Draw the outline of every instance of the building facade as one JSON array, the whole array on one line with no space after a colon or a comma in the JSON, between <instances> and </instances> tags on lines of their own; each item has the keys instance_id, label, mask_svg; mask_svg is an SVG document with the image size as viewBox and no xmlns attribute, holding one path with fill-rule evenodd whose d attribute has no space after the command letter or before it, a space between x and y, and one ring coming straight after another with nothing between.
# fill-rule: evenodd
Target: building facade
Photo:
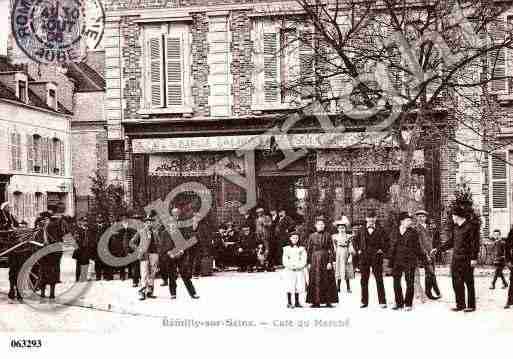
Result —
<instances>
[{"instance_id":1,"label":"building facade","mask_svg":"<svg viewBox=\"0 0 513 359\"><path fill-rule=\"evenodd\" d=\"M345 214L354 222L362 222L367 208L378 208L380 217L385 218L398 189L400 153L393 146L377 152L368 146L383 140L383 134L373 132L362 141L362 129L355 125L332 142L324 120L315 114L303 117L287 130L289 143L283 142L285 122L293 118L294 110L287 101L287 95L268 85L269 75L275 84L287 76L290 61L299 65L301 52L272 60L266 53L278 47L285 30L268 9L271 4L236 1L216 1L215 5L201 1L154 1L132 2L106 1L107 20L104 38L106 91L105 108L109 142L119 149L108 161L109 178L122 180L135 208L141 208L155 200L162 199L178 185L193 181L201 183L213 193L211 219L216 223L229 220L237 222L240 218L239 207L250 201L251 193L232 177L256 178L256 205L269 209L282 207L298 218L309 217L320 213L332 218ZM456 149L445 140L432 138L427 133L415 154L414 174L409 210L426 207L438 221L443 217L456 185L457 169L452 163L456 156ZM306 150L299 158L288 166L282 167L284 146L291 150ZM236 151L249 144L256 135L261 135L254 148L254 159ZM195 206L189 195L175 197L175 205L188 209ZM279 12L293 11L293 2L273 2ZM327 113L326 118L337 127L342 121L336 110ZM447 113L442 111L432 115L440 118L440 123L447 123ZM272 71L255 71L260 66Z\"/></svg>"},{"instance_id":2,"label":"building facade","mask_svg":"<svg viewBox=\"0 0 513 359\"><path fill-rule=\"evenodd\" d=\"M74 204L71 156L71 113L63 104L60 98L57 83L50 81L39 81L30 76L26 66L14 66L3 56L0 60L0 136L1 140L0 159L0 191L1 201L10 201L14 216L20 221L26 221L30 226L41 211L51 210L55 213L70 215L74 215Z\"/></svg>"}]
</instances>

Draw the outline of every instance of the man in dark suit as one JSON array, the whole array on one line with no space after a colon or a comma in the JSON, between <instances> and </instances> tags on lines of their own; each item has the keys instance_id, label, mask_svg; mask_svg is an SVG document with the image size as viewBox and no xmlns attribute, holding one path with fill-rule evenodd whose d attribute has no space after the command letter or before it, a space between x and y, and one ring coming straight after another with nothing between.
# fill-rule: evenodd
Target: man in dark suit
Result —
<instances>
[{"instance_id":1,"label":"man in dark suit","mask_svg":"<svg viewBox=\"0 0 513 359\"><path fill-rule=\"evenodd\" d=\"M392 268L396 306L392 307L395 311L401 309L405 306L405 311L411 311L414 294L414 285L415 271L418 262L423 264L427 261L427 256L421 246L418 233L411 227L412 219L407 212L401 212L399 216L399 227L393 230L392 234L394 239L390 251L390 265ZM405 274L406 282L406 296L404 297L401 285L402 275Z\"/></svg>"},{"instance_id":2,"label":"man in dark suit","mask_svg":"<svg viewBox=\"0 0 513 359\"><path fill-rule=\"evenodd\" d=\"M436 300L440 299L441 294L438 285L436 275L436 270L434 262L434 258L429 257L434 245L434 239L436 235L435 228L428 223L428 212L424 210L418 210L415 214L417 222L415 228L419 236L421 247L427 256L427 261L425 264L425 291L426 295L429 299ZM434 290L435 295L432 294Z\"/></svg>"},{"instance_id":3,"label":"man in dark suit","mask_svg":"<svg viewBox=\"0 0 513 359\"><path fill-rule=\"evenodd\" d=\"M283 248L289 244L289 230L294 229L294 225L295 225L294 221L291 217L287 215L286 210L282 208L278 214L278 219L277 223L275 227L275 234L278 244L276 256L277 260L277 264L281 264L282 256L283 252Z\"/></svg>"},{"instance_id":4,"label":"man in dark suit","mask_svg":"<svg viewBox=\"0 0 513 359\"><path fill-rule=\"evenodd\" d=\"M509 286L507 302L504 308L509 309L513 304L513 248L513 227L508 234L505 245L505 261L510 270L510 286Z\"/></svg>"},{"instance_id":5,"label":"man in dark suit","mask_svg":"<svg viewBox=\"0 0 513 359\"><path fill-rule=\"evenodd\" d=\"M176 295L178 272L189 294L192 299L200 299L192 282L192 260L191 253L193 249L192 247L180 250L178 254L174 255L172 251L175 249L175 239L178 234L178 230L182 234L185 241L190 241L195 235L193 227L187 227L179 228L179 222L182 218L179 208L172 208L172 219L169 224L160 228L160 245L164 247L163 251L169 255L170 259L168 267L169 287L171 299L176 299Z\"/></svg>"},{"instance_id":6,"label":"man in dark suit","mask_svg":"<svg viewBox=\"0 0 513 359\"><path fill-rule=\"evenodd\" d=\"M379 303L382 308L387 308L383 276L383 264L384 254L388 252L388 237L383 228L377 222L377 215L375 210L370 210L366 216L366 224L361 228L357 234L354 242L355 250L358 253L361 276L361 289L362 293L361 302L361 308L368 307L368 284L371 268L374 275L376 282Z\"/></svg>"},{"instance_id":7,"label":"man in dark suit","mask_svg":"<svg viewBox=\"0 0 513 359\"><path fill-rule=\"evenodd\" d=\"M252 271L254 266L256 265L256 251L258 240L255 236L251 231L249 225L245 225L242 227L242 231L239 237L239 241L237 250L237 254L239 265L239 271ZM264 244L262 238L261 243ZM268 246L267 249L268 252Z\"/></svg>"},{"instance_id":8,"label":"man in dark suit","mask_svg":"<svg viewBox=\"0 0 513 359\"><path fill-rule=\"evenodd\" d=\"M451 309L454 311L475 312L476 308L476 304L474 280L474 268L477 264L480 245L480 236L478 219L474 218L470 209L464 208L459 204L452 209L452 219L454 223L448 239L438 249L433 249L432 254L445 251L449 249L453 249L451 268L452 279L456 300L456 307ZM465 285L467 289L468 301L467 306L465 300Z\"/></svg>"},{"instance_id":9,"label":"man in dark suit","mask_svg":"<svg viewBox=\"0 0 513 359\"><path fill-rule=\"evenodd\" d=\"M495 285L498 278L502 280L503 285L503 289L507 288L508 284L504 276L503 272L505 265L505 250L506 244L505 240L501 236L501 232L497 229L493 231L491 239L494 243L494 261L495 271L494 275L490 289L493 290L495 289Z\"/></svg>"}]
</instances>

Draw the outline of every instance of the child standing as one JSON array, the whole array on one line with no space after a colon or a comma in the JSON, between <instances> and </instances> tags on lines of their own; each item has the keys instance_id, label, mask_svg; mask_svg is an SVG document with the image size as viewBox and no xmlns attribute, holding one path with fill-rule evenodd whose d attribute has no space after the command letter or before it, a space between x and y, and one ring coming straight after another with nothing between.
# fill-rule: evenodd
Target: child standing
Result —
<instances>
[{"instance_id":1,"label":"child standing","mask_svg":"<svg viewBox=\"0 0 513 359\"><path fill-rule=\"evenodd\" d=\"M306 249L302 246L298 245L299 239L299 234L293 231L290 235L290 245L283 247L283 256L282 260L285 268L284 273L284 278L286 282L288 305L287 303L287 308L294 308L292 307L300 308L302 307L299 301L299 293L305 292L306 282L305 268L307 264L307 254ZM294 293L295 305L292 305L292 293Z\"/></svg>"}]
</instances>

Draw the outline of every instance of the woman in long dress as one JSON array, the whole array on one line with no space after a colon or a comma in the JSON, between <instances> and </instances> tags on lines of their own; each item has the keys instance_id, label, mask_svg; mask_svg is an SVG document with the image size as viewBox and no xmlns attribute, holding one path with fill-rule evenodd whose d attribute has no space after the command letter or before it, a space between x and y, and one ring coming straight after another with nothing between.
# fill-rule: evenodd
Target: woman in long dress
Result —
<instances>
[{"instance_id":1,"label":"woman in long dress","mask_svg":"<svg viewBox=\"0 0 513 359\"><path fill-rule=\"evenodd\" d=\"M352 258L355 252L352 244L351 237L347 232L347 228L349 224L347 217L343 217L333 223L337 230L337 233L333 234L332 238L335 249L336 256L335 275L337 282L338 291L340 292L342 279L346 281L347 293L351 293L350 280L354 278L354 269L352 261Z\"/></svg>"},{"instance_id":2,"label":"woman in long dress","mask_svg":"<svg viewBox=\"0 0 513 359\"><path fill-rule=\"evenodd\" d=\"M306 302L312 304L312 307L317 308L322 304L326 304L327 307L331 307L333 303L338 303L338 296L333 265L333 262L335 258L333 244L330 236L325 230L325 223L323 218L320 217L316 219L315 227L316 231L309 236L307 247L307 260L309 271L309 281Z\"/></svg>"},{"instance_id":3,"label":"woman in long dress","mask_svg":"<svg viewBox=\"0 0 513 359\"><path fill-rule=\"evenodd\" d=\"M39 262L41 270L41 297L46 298L46 286L48 285L50 288L49 300L55 300L55 287L57 283L60 283L60 265L62 256L62 252L52 252L39 259ZM36 222L39 224L39 231L35 234L41 240L38 240L46 245L50 245L58 242L62 242L64 233L62 226L61 220L52 218L50 213L44 211Z\"/></svg>"}]
</instances>

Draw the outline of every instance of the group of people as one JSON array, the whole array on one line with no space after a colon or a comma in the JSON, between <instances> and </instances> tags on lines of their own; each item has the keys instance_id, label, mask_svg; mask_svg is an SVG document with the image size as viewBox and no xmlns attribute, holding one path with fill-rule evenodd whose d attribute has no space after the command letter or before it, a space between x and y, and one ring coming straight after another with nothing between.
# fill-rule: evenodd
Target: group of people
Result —
<instances>
[{"instance_id":1,"label":"group of people","mask_svg":"<svg viewBox=\"0 0 513 359\"><path fill-rule=\"evenodd\" d=\"M114 273L119 272L120 280L125 280L127 276L132 279L133 287L138 287L139 299L155 298L155 280L159 272L163 281L161 286L168 286L171 298L176 299L177 280L179 274L191 298L195 299L199 298L192 282L193 270L196 265L197 252L208 238L205 228L197 214L192 217L192 226L182 227L181 223L184 219L181 212L178 208L172 208L170 222L165 224L159 220L156 212L152 211L144 218L137 214L123 213L119 221L120 225L110 232L110 237L106 248L99 246L102 236L112 223L103 221L103 217L98 215L98 221L95 228L88 228L86 218L80 218L75 236L78 246L73 255L77 262L76 281L88 280L89 264L90 260L94 260L96 280L112 280ZM186 241L190 241L195 238L194 244L174 254L175 240L179 234ZM132 258L127 266L105 260L106 256L102 252L110 252L113 258ZM130 226L130 219L143 221L144 225L138 230Z\"/></svg>"},{"instance_id":2,"label":"group of people","mask_svg":"<svg viewBox=\"0 0 513 359\"><path fill-rule=\"evenodd\" d=\"M433 245L434 234L433 229L428 223L428 213L422 209L415 213L415 222L409 212L401 212L397 218L397 222L391 230L387 231L377 223L376 211L370 210L366 215L365 225L360 228L354 236L347 233L349 223L345 217L333 223L337 230L335 234L330 235L326 228L326 221L321 216L315 219L315 232L309 235L305 246L298 244L298 233L294 232L290 233L290 245L284 248L283 256L287 293L287 307L301 306L298 300L300 293L306 290L306 302L317 308L323 304L329 307L338 302L341 280L345 279L348 292L350 292L350 281L354 276L354 264L357 260L361 275L361 309L369 306L369 293L368 286L371 270L375 278L379 305L383 308L387 308L387 303L383 275L385 261L392 270L395 304L392 309L411 311L416 287L421 287L419 269L423 267L425 272L425 294L431 301L441 298L435 271L434 258L440 253L452 249L451 275L456 301L453 311L472 312L476 310L476 299L474 281L474 268L477 264L480 246L480 230L479 223L470 211L462 207L452 208L451 223L447 235L447 240L438 246ZM499 247L496 264L497 270L491 287L495 289L495 281L501 274L505 264L512 268L513 252L513 229L507 239ZM513 291L510 286L506 308L513 306ZM401 287L404 276L406 284L406 291ZM296 299L294 306L291 301L293 294ZM508 285L503 277L504 287ZM509 280L513 280L513 271Z\"/></svg>"},{"instance_id":3,"label":"group of people","mask_svg":"<svg viewBox=\"0 0 513 359\"><path fill-rule=\"evenodd\" d=\"M117 271L121 279L131 278L142 300L155 297L155 277L160 273L163 286L168 286L171 298L176 299L177 279L180 275L191 298L199 298L192 280L203 247L213 256L216 268L223 269L228 265L227 248L234 255L233 259L241 271L251 271L256 269L273 271L278 266L283 266L283 277L286 283L287 307L301 307L300 294L306 291L306 300L312 307L331 306L339 301L339 295L344 284L347 292L351 293L351 281L355 276L355 268L359 267L361 290L361 309L369 306L369 279L372 272L376 282L378 304L387 309L387 303L383 275L385 265L391 268L395 301L394 310L412 310L415 289L420 287L420 267L425 271L425 296L432 300L441 298L435 271L434 258L440 253L452 249L451 275L456 301L455 311L472 312L476 310L474 275L480 248L480 224L466 208L454 207L446 241L436 246L434 242L435 233L428 220L429 214L423 210L417 211L414 218L406 212L400 213L394 226L387 230L378 223L376 210L367 211L364 225L352 234L348 217L342 216L333 222L333 230L329 229L327 220L321 216L315 219L313 234L306 235L304 223L297 223L288 216L285 210L265 212L262 208L257 208L255 217L245 213L238 232L230 222L222 226L215 237L196 213L187 226L183 226L184 217L178 208L172 208L170 220L164 224L153 210L144 218L136 214L125 213L117 220L99 215L92 227L84 216L73 227L50 212L42 212L35 223L35 240L45 245L62 242L65 233L72 233L78 244L72 256L77 262L76 281L88 281L89 263L94 260L96 280L111 280ZM55 285L60 282L61 251L39 258L41 298L46 298L46 288L49 287L49 300L55 299ZM495 242L495 261L496 269L491 288L495 290L495 282L500 278L505 289L508 285L502 271L506 265L511 269L513 260L513 229L505 241L496 229L491 237ZM23 299L16 282L20 269L30 254L12 252L9 256L9 300ZM10 211L8 202L0 205L0 230L9 231L19 228L19 224ZM105 249L98 245L104 233L114 222L118 222ZM110 263L102 253L108 251L115 258L133 257L129 264ZM143 219L144 226L138 230L128 224L131 219ZM505 309L513 306L513 291L510 285ZM176 238L182 238L186 244L183 248L175 248ZM406 283L406 291L402 289L403 276ZM510 283L513 279L513 270L510 270Z\"/></svg>"},{"instance_id":4,"label":"group of people","mask_svg":"<svg viewBox=\"0 0 513 359\"><path fill-rule=\"evenodd\" d=\"M232 222L227 222L220 227L213 244L215 264L216 269L222 270L230 266L238 267L238 270L242 272L246 271L251 272L255 270L264 271L273 271L282 264L282 259L283 247L289 243L289 232L294 231L299 224L288 215L285 209L275 210L273 209L267 214L263 208L257 208L255 217L247 212L243 212L243 217L240 225L238 229L234 227Z\"/></svg>"}]
</instances>

